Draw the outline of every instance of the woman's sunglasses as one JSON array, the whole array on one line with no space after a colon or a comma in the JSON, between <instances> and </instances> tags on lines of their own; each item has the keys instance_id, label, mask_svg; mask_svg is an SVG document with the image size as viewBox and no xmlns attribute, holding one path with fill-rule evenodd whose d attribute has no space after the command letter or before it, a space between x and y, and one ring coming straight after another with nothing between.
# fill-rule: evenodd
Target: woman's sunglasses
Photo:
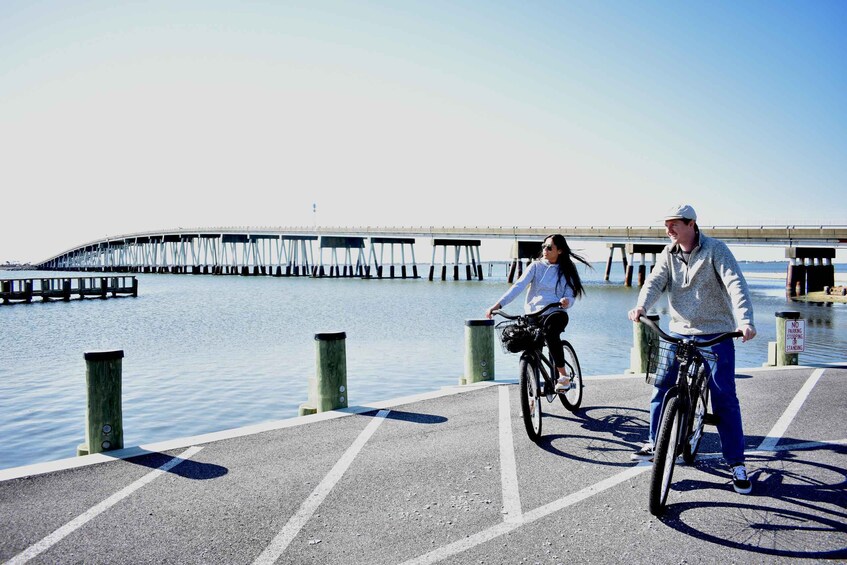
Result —
<instances>
[{"instance_id":1,"label":"woman's sunglasses","mask_svg":"<svg viewBox=\"0 0 847 565\"><path fill-rule=\"evenodd\" d=\"M553 248L554 247L550 244L545 244L547 245L542 245L542 249L544 250L551 251Z\"/></svg>"}]
</instances>

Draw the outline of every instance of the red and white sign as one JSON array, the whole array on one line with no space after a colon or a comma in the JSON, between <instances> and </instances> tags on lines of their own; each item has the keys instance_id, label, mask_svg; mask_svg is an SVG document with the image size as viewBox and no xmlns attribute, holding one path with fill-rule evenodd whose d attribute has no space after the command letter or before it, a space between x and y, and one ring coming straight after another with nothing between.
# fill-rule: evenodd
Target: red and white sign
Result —
<instances>
[{"instance_id":1,"label":"red and white sign","mask_svg":"<svg viewBox=\"0 0 847 565\"><path fill-rule=\"evenodd\" d=\"M805 329L805 320L799 319L794 320L785 320L785 353L799 353L804 351Z\"/></svg>"}]
</instances>

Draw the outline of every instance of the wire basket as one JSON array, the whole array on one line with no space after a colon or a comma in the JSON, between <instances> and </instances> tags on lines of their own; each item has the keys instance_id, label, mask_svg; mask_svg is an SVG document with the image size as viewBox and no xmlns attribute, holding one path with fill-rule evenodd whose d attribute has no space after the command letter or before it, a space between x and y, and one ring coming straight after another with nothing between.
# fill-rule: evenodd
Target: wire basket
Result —
<instances>
[{"instance_id":1,"label":"wire basket","mask_svg":"<svg viewBox=\"0 0 847 565\"><path fill-rule=\"evenodd\" d=\"M515 354L533 348L538 342L540 333L538 329L527 325L518 321L508 320L499 323L495 327L498 333L501 347L504 353L509 354Z\"/></svg>"},{"instance_id":2,"label":"wire basket","mask_svg":"<svg viewBox=\"0 0 847 565\"><path fill-rule=\"evenodd\" d=\"M652 339L649 344L647 368L646 373L646 383L659 386L661 383L670 372L671 366L675 360L675 353L676 347L669 342L657 339Z\"/></svg>"},{"instance_id":3,"label":"wire basket","mask_svg":"<svg viewBox=\"0 0 847 565\"><path fill-rule=\"evenodd\" d=\"M676 382L678 363L676 356L677 345L660 339L653 339L648 346L648 359L646 375L646 383L658 386L668 386ZM705 351L701 349L699 353L705 361L714 367L717 360L717 355L709 351Z\"/></svg>"}]
</instances>

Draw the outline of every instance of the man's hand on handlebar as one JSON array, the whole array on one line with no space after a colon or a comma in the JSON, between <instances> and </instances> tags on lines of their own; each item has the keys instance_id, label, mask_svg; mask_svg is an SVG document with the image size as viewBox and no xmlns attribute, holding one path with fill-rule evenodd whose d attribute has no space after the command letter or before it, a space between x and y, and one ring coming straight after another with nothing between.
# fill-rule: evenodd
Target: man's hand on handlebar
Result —
<instances>
[{"instance_id":1,"label":"man's hand on handlebar","mask_svg":"<svg viewBox=\"0 0 847 565\"><path fill-rule=\"evenodd\" d=\"M491 319L494 311L500 309L501 305L498 303L491 307L487 310L485 315L487 319Z\"/></svg>"},{"instance_id":2,"label":"man's hand on handlebar","mask_svg":"<svg viewBox=\"0 0 847 565\"><path fill-rule=\"evenodd\" d=\"M638 322L640 317L646 314L646 310L642 307L636 307L628 312L628 318L634 322Z\"/></svg>"},{"instance_id":3,"label":"man's hand on handlebar","mask_svg":"<svg viewBox=\"0 0 847 565\"><path fill-rule=\"evenodd\" d=\"M739 327L737 331L741 332L742 334L741 338L743 343L744 342L751 340L755 337L757 333L754 327L749 325L745 325L747 326Z\"/></svg>"}]
</instances>

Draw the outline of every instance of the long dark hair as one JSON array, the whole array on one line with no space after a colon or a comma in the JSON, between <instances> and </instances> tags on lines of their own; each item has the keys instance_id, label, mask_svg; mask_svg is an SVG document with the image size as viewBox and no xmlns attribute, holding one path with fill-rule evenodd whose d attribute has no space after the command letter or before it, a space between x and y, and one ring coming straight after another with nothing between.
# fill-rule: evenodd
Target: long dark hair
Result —
<instances>
[{"instance_id":1,"label":"long dark hair","mask_svg":"<svg viewBox=\"0 0 847 565\"><path fill-rule=\"evenodd\" d=\"M563 276L572 289L576 298L586 294L574 261L575 260L580 262L592 269L594 269L586 259L572 251L563 235L559 234L555 234L545 237L543 241L551 239L553 244L561 251L557 261L559 268L557 283L557 288ZM543 258L543 249L541 255Z\"/></svg>"}]
</instances>

